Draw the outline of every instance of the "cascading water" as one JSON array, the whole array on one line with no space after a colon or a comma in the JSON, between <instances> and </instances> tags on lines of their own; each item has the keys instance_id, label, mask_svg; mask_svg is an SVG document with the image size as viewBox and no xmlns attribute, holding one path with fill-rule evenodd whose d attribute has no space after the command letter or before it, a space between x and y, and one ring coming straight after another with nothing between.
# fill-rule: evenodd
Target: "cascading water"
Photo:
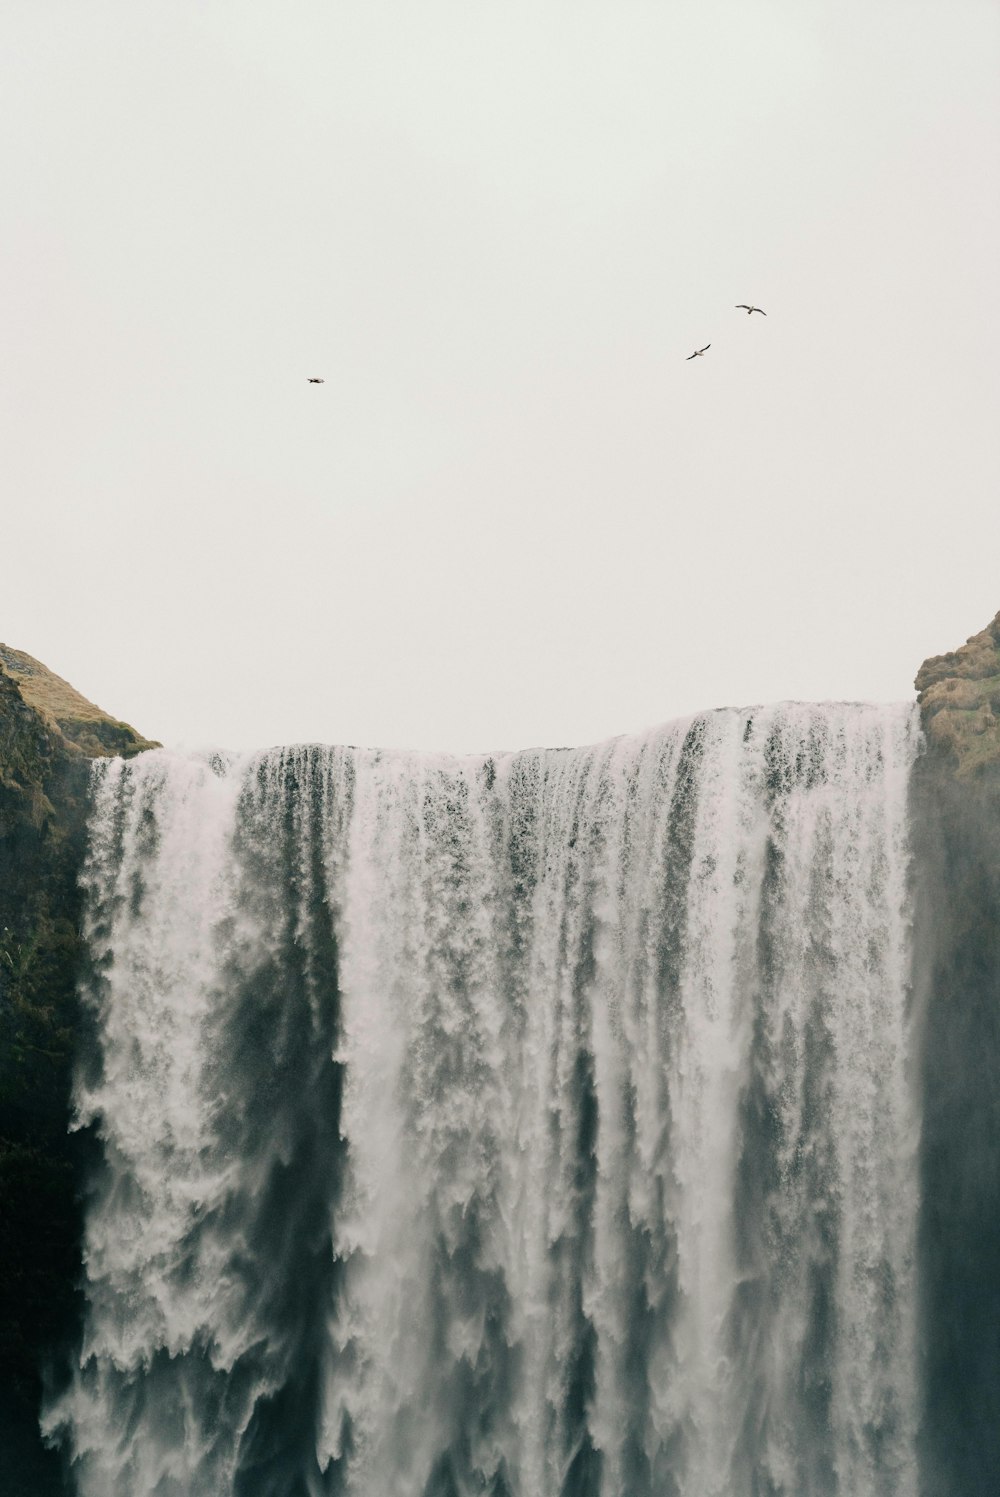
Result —
<instances>
[{"instance_id":1,"label":"cascading water","mask_svg":"<svg viewBox=\"0 0 1000 1497\"><path fill-rule=\"evenodd\" d=\"M915 1267L917 1122L910 1078L908 781L920 731L910 707L787 706L715 713L588 749L529 752L464 760L308 746L213 762L158 752L97 769L86 881L95 1052L77 1080L78 1115L102 1140L85 1242L87 1311L78 1371L44 1418L71 1456L78 1497L471 1497L916 1497Z\"/></svg>"}]
</instances>

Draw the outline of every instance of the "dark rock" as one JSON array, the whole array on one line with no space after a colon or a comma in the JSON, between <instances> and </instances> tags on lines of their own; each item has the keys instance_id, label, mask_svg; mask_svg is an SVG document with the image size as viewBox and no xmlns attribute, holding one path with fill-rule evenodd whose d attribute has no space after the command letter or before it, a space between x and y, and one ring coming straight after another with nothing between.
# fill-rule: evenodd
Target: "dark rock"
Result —
<instances>
[{"instance_id":1,"label":"dark rock","mask_svg":"<svg viewBox=\"0 0 1000 1497\"><path fill-rule=\"evenodd\" d=\"M103 713L31 657L0 644L0 1386L5 1391L0 1421L0 1468L8 1497L44 1497L64 1491L59 1459L42 1445L36 1426L43 1370L73 1333L77 1312L81 1219L79 1183L81 1140L69 1132L71 1070L80 1032L75 988L80 956L78 876L83 857L91 757L135 753L151 745L128 726Z\"/></svg>"},{"instance_id":2,"label":"dark rock","mask_svg":"<svg viewBox=\"0 0 1000 1497\"><path fill-rule=\"evenodd\" d=\"M921 1497L989 1497L1000 1489L1000 981L1000 613L989 626L956 651L925 661L916 678L928 749L919 762L913 784L913 826L917 897L914 964L916 1005L924 1017L919 1083L922 1105L919 1271L924 1401L921 1460Z\"/></svg>"}]
</instances>

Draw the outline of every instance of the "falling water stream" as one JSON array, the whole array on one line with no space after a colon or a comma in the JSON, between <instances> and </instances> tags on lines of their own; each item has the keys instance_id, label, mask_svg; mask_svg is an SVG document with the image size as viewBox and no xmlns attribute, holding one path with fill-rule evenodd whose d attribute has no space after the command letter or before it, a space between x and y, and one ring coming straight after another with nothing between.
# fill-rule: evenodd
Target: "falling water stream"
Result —
<instances>
[{"instance_id":1,"label":"falling water stream","mask_svg":"<svg viewBox=\"0 0 1000 1497\"><path fill-rule=\"evenodd\" d=\"M909 780L920 731L911 707L789 705L717 712L594 747L462 759L309 746L244 757L185 757L162 751L97 767L86 883L93 1047L77 1078L77 1116L101 1141L85 1226L86 1315L77 1371L44 1415L47 1434L64 1445L80 1497L915 1497L917 1122L911 1073Z\"/></svg>"}]
</instances>

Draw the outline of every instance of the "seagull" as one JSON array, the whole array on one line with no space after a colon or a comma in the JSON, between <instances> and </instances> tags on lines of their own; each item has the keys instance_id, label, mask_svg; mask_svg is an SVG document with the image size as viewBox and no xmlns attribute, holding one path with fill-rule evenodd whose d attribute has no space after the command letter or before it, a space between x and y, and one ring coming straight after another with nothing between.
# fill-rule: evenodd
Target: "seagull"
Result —
<instances>
[{"instance_id":1,"label":"seagull","mask_svg":"<svg viewBox=\"0 0 1000 1497\"><path fill-rule=\"evenodd\" d=\"M754 311L758 312L762 315L768 315L761 308L746 304L737 304L737 309L742 309L746 310L749 317Z\"/></svg>"},{"instance_id":2,"label":"seagull","mask_svg":"<svg viewBox=\"0 0 1000 1497\"><path fill-rule=\"evenodd\" d=\"M317 384L321 384L325 382L323 378L317 377L307 377L307 382Z\"/></svg>"},{"instance_id":3,"label":"seagull","mask_svg":"<svg viewBox=\"0 0 1000 1497\"><path fill-rule=\"evenodd\" d=\"M697 350L689 356L686 361L703 355L711 345L709 344L700 349Z\"/></svg>"}]
</instances>

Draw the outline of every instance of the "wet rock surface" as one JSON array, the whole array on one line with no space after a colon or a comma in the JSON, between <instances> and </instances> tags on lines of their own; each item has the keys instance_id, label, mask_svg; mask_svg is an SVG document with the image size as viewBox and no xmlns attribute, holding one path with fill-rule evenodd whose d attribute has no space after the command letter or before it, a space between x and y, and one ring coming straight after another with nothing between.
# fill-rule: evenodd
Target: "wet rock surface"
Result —
<instances>
[{"instance_id":1,"label":"wet rock surface","mask_svg":"<svg viewBox=\"0 0 1000 1497\"><path fill-rule=\"evenodd\" d=\"M916 1001L925 1015L921 1077L923 1108L921 1135L922 1206L919 1251L923 1337L922 1497L982 1496L1000 1490L1000 1381L995 1350L1000 1342L1000 1199L1000 1094L996 1082L1000 1071L1000 615L956 650L927 660L915 677L927 746L914 775L912 811L917 897L914 962Z\"/></svg>"},{"instance_id":2,"label":"wet rock surface","mask_svg":"<svg viewBox=\"0 0 1000 1497\"><path fill-rule=\"evenodd\" d=\"M78 876L84 852L90 764L93 757L136 753L151 745L127 725L108 716L30 656L0 644L0 1386L5 1391L0 1417L0 1467L5 1497L44 1497L64 1491L59 1460L42 1445L37 1426L42 1374L57 1347L74 1332L80 1257L80 1136L69 1134L71 1070L81 1042L75 989L80 960Z\"/></svg>"}]
</instances>

